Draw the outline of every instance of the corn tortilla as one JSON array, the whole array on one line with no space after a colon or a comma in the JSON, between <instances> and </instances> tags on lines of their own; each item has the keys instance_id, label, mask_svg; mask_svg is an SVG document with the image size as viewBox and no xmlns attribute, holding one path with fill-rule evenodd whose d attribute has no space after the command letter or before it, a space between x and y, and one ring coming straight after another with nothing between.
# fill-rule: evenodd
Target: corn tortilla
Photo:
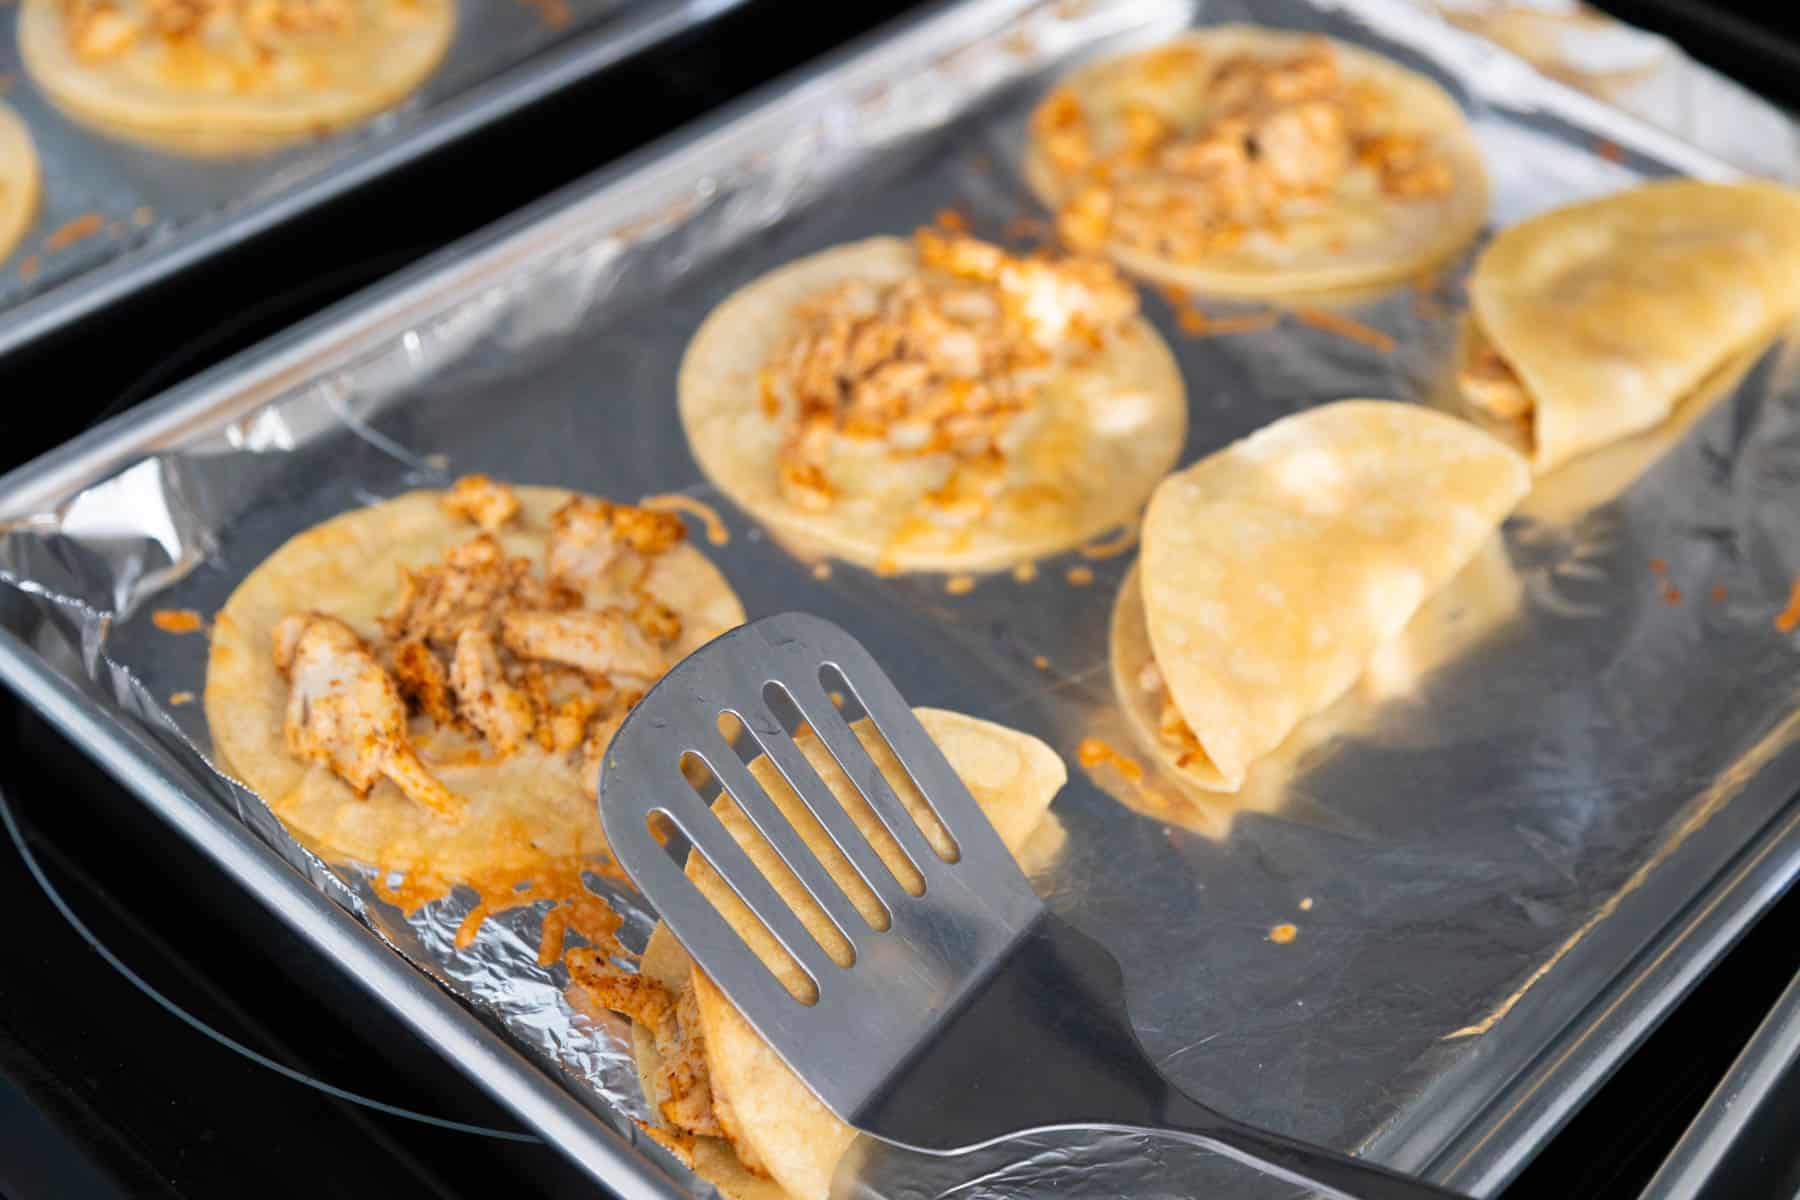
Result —
<instances>
[{"instance_id":1,"label":"corn tortilla","mask_svg":"<svg viewBox=\"0 0 1800 1200\"><path fill-rule=\"evenodd\" d=\"M444 784L469 802L459 822L439 820L383 778L362 798L327 768L298 759L287 748L282 727L290 686L272 662L271 632L290 613L316 610L338 618L369 639L399 590L400 567L418 568L440 562L445 551L474 537L478 528L445 512L438 491L418 491L328 520L285 542L238 586L214 621L204 700L218 765L255 791L296 834L329 859L456 879L531 867L549 857L587 856L605 849L594 798L582 784L579 763L570 755L549 753L531 741L498 761L476 735L434 728L427 717L414 717L412 734L421 754ZM744 620L743 610L725 577L698 551L684 541L656 556L644 587L681 616L684 629L672 654L683 655ZM554 488L514 487L523 508L521 519L496 534L505 553L540 560L552 512L576 494Z\"/></svg>"},{"instance_id":2,"label":"corn tortilla","mask_svg":"<svg viewBox=\"0 0 1800 1200\"><path fill-rule=\"evenodd\" d=\"M885 236L837 247L784 266L751 283L719 305L697 331L684 356L678 377L679 414L692 451L707 476L728 498L792 542L863 565L905 570L990 570L1065 550L1133 519L1147 494L1177 459L1186 431L1185 389L1171 352L1145 320L1135 316L1093 359L1079 367L1060 370L1038 395L1041 423L1012 458L1012 489L976 524L900 539L901 528L926 494L941 485L949 469L941 455L902 459L846 440L832 472L841 494L829 510L809 513L789 503L777 486L777 457L785 436L784 425L765 416L759 405L758 372L791 327L793 306L846 280L859 279L878 285L897 282L920 269L910 242Z\"/></svg>"}]
</instances>

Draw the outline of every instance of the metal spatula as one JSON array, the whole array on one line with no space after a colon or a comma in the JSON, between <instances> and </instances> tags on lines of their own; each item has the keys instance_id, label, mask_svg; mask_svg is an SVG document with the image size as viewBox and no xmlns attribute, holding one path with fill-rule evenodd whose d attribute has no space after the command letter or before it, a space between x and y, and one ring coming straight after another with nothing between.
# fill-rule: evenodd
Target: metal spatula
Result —
<instances>
[{"instance_id":1,"label":"metal spatula","mask_svg":"<svg viewBox=\"0 0 1800 1200\"><path fill-rule=\"evenodd\" d=\"M1074 1127L1144 1130L1187 1139L1267 1173L1341 1198L1420 1200L1455 1195L1369 1163L1241 1124L1193 1101L1159 1074L1136 1040L1125 1008L1120 967L1102 946L1046 910L981 809L884 672L858 642L827 620L787 613L750 623L711 642L670 671L630 713L610 745L600 782L600 813L613 853L701 968L827 1107L853 1128L915 1150L949 1154L1025 1131ZM683 767L688 755L698 757L854 949L854 965L842 968L824 951L711 810ZM733 714L888 911L890 927L875 932L758 783L719 728L721 714ZM817 986L817 1002L797 1001L686 876L651 825L653 813L668 821L700 852ZM922 895L903 889L787 732L796 708L925 880ZM835 667L955 843L954 862L940 858L829 697L820 671Z\"/></svg>"}]
</instances>

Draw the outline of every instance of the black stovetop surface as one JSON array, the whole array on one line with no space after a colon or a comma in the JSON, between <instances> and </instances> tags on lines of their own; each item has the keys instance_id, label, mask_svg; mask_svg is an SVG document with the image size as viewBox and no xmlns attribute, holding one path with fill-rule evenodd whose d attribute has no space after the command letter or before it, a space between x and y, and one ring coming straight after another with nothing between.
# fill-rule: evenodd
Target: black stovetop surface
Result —
<instances>
[{"instance_id":1,"label":"black stovetop surface","mask_svg":"<svg viewBox=\"0 0 1800 1200\"><path fill-rule=\"evenodd\" d=\"M0 690L0 1197L349 1197L596 1196L596 1189L285 930L229 886L218 871ZM737 14L600 82L556 98L457 151L363 192L4 369L8 396L57 396L56 405L0 405L0 469L7 468L376 278L909 7L897 0L836 5L753 0ZM1551 1195L1617 1200L1635 1196L1792 973L1800 931L1800 893L1788 895L1507 1191L1510 1200ZM1621 0L1603 6L1639 21L1688 35L1692 5ZM1743 37L1721 47L1696 34L1710 58L1745 75ZM1752 26L1788 54L1774 21ZM106 354L86 351L102 335Z\"/></svg>"}]
</instances>

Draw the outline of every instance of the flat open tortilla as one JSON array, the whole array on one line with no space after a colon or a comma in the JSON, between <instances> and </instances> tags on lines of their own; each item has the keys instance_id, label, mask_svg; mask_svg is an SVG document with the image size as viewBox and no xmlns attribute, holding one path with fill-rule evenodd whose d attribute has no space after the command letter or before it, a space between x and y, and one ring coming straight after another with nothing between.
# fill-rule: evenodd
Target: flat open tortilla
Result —
<instances>
[{"instance_id":1,"label":"flat open tortilla","mask_svg":"<svg viewBox=\"0 0 1800 1200\"><path fill-rule=\"evenodd\" d=\"M1480 333L1521 381L1532 403L1530 453L1533 469L1541 473L1601 445L1657 425L1667 418L1678 402L1732 355L1770 336L1800 308L1800 194L1768 183L1722 184L1682 180L1653 183L1553 210L1501 232L1480 255L1469 284L1473 319Z\"/></svg>"},{"instance_id":2,"label":"flat open tortilla","mask_svg":"<svg viewBox=\"0 0 1800 1200\"><path fill-rule=\"evenodd\" d=\"M675 989L691 976L696 988L712 1089L727 1101L736 1126L734 1135L752 1151L774 1180L761 1179L746 1170L728 1143L718 1139L696 1139L694 1168L734 1200L825 1200L838 1162L857 1134L835 1118L687 957L666 927L658 926L646 950L641 968ZM915 712L1015 854L1023 859L1067 774L1063 761L1039 739L992 723L946 711L922 708ZM824 917L728 800L721 800L714 809L812 931L821 928ZM755 776L840 883L854 878L827 838L765 759L750 764ZM867 834L880 828L820 743L805 734L796 740L807 758ZM852 727L911 812L924 812L922 799L866 721ZM766 962L781 952L754 918L739 917L733 924ZM691 856L688 873L715 903L728 892L704 862ZM653 1049L640 1031L636 1046L647 1076L654 1076ZM870 839L889 866L901 863L882 832ZM791 967L778 973L790 988L800 978ZM931 822L920 823L931 837Z\"/></svg>"},{"instance_id":3,"label":"flat open tortilla","mask_svg":"<svg viewBox=\"0 0 1800 1200\"><path fill-rule=\"evenodd\" d=\"M797 303L849 279L891 284L919 271L917 254L906 240L884 236L827 250L774 270L733 294L708 316L688 346L678 376L679 410L691 449L705 473L732 501L798 544L863 565L905 570L988 570L1060 552L1132 519L1146 496L1178 457L1186 432L1185 386L1172 354L1146 320L1134 317L1088 365L1058 372L1037 397L1044 420L1011 459L1015 486L987 515L965 529L939 528L927 536L898 536L921 499L941 484L949 469L943 455L901 459L844 438L831 476L841 495L827 512L806 512L791 504L777 488L777 457L786 435L785 425L766 417L759 406L758 372L791 327L791 312Z\"/></svg>"},{"instance_id":4,"label":"flat open tortilla","mask_svg":"<svg viewBox=\"0 0 1800 1200\"><path fill-rule=\"evenodd\" d=\"M1175 705L1199 741L1205 757L1184 769L1185 778L1208 790L1237 791L1254 762L1278 746L1301 721L1333 704L1361 676L1380 647L1406 626L1423 602L1454 577L1528 490L1530 469L1518 454L1465 421L1413 405L1377 400L1344 400L1281 419L1166 480L1152 497L1142 529L1141 586L1149 645Z\"/></svg>"},{"instance_id":5,"label":"flat open tortilla","mask_svg":"<svg viewBox=\"0 0 1800 1200\"><path fill-rule=\"evenodd\" d=\"M437 491L418 491L329 520L290 539L245 579L215 618L203 701L218 763L263 798L290 829L327 858L455 880L533 867L546 859L585 856L605 849L594 796L583 786L578 762L529 742L498 761L477 735L437 729L424 717L413 718L420 753L443 784L469 802L458 822L442 821L383 779L362 798L327 768L298 759L287 749L282 726L290 685L272 662L271 635L275 624L290 613L316 610L340 619L369 639L399 590L399 567L419 568L440 562L445 551L477 535L479 528L444 511ZM724 576L697 550L684 542L656 555L645 589L680 614L684 629L673 653L681 656L745 620L742 608ZM551 513L576 494L559 489L515 486L522 516L495 535L506 553L540 560Z\"/></svg>"},{"instance_id":6,"label":"flat open tortilla","mask_svg":"<svg viewBox=\"0 0 1800 1200\"><path fill-rule=\"evenodd\" d=\"M357 26L351 34L285 33L263 41L269 58L242 43L209 47L203 37L162 38L143 31L121 52L94 62L75 52L70 43L68 0L22 0L19 16L20 49L26 70L51 98L74 117L108 133L142 143L195 154L229 154L256 151L341 129L400 102L437 68L456 31L456 0L348 0ZM127 21L146 22L147 0L116 0L115 8Z\"/></svg>"},{"instance_id":7,"label":"flat open tortilla","mask_svg":"<svg viewBox=\"0 0 1800 1200\"><path fill-rule=\"evenodd\" d=\"M4 260L18 243L35 217L40 191L40 171L36 151L23 122L9 106L0 103L0 260Z\"/></svg>"},{"instance_id":8,"label":"flat open tortilla","mask_svg":"<svg viewBox=\"0 0 1800 1200\"><path fill-rule=\"evenodd\" d=\"M1106 252L1123 267L1144 278L1204 293L1275 296L1371 285L1412 277L1452 256L1480 232L1488 209L1488 184L1481 154L1462 110L1445 91L1426 77L1370 52L1333 40L1341 74L1351 85L1365 84L1385 96L1376 119L1382 131L1421 136L1449 167L1454 183L1443 196L1400 200L1380 196L1353 172L1332 194L1293 200L1283 212L1283 234L1255 233L1202 263L1176 262L1133 246L1113 243ZM1075 94L1102 149L1108 128L1116 141L1120 113L1130 104L1142 104L1181 128L1205 121L1209 63L1240 53L1270 58L1293 54L1312 36L1242 25L1226 25L1187 34L1149 50L1086 65L1058 83ZM1072 197L1072 183L1053 166L1036 137L1027 146L1022 172L1039 200L1054 211ZM1145 77L1142 67L1147 57L1186 45L1203 55L1201 69L1175 78Z\"/></svg>"}]
</instances>

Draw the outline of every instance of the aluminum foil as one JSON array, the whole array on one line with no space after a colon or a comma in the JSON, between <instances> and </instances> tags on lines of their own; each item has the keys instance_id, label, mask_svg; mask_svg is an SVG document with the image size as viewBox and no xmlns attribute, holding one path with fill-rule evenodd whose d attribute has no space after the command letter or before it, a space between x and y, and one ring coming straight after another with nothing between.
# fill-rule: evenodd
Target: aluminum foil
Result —
<instances>
[{"instance_id":1,"label":"aluminum foil","mask_svg":"<svg viewBox=\"0 0 1800 1200\"><path fill-rule=\"evenodd\" d=\"M995 238L1038 212L1014 169L1028 111L1050 78L1082 57L1148 43L1190 24L1250 19L1367 44L1444 82L1469 110L1494 179L1494 224L1671 171L1727 175L1722 163L1534 74L1520 61L1392 0L985 2L953 11L794 95L538 218L460 282L442 261L412 289L404 329L355 306L338 316L334 346L285 376L241 362L170 435L128 416L91 458L118 464L29 506L0 536L1 613L54 667L141 722L191 763L194 784L230 807L297 867L585 1094L621 1128L644 1111L622 1023L581 1015L563 998L563 968L536 966L537 911L491 918L466 950L451 940L474 898L461 893L403 920L356 870L322 863L291 841L259 801L204 767L209 740L200 707L170 698L204 689L204 642L155 629L154 608L216 609L254 565L292 534L343 510L473 471L627 498L677 490L721 505L733 538L710 553L754 615L803 608L840 622L874 649L912 701L961 709L1039 734L1069 758L1089 735L1131 752L1107 683L1107 614L1132 556L1047 559L1029 583L1005 572L953 593L942 576L883 578L840 564L823 580L701 481L674 415L674 371L687 337L733 288L798 255L873 233L905 233L949 207ZM1034 880L1055 908L1108 943L1125 967L1132 1015L1148 1051L1193 1096L1244 1119L1491 1190L1496 1178L1457 1173L1471 1146L1530 1147L1543 1131L1511 1124L1510 1088L1633 999L1650 952L1784 809L1796 779L1800 646L1775 624L1800 565L1800 364L1785 344L1722 373L1666 427L1550 479L1357 696L1322 717L1257 773L1238 810L1155 805L1112 778L1076 769L1053 810L1063 842ZM1190 388L1189 462L1285 413L1350 395L1433 401L1443 393L1469 256L1434 278L1355 303L1348 312L1395 339L1387 351L1289 319L1262 333L1191 339L1154 294L1145 309L1176 350ZM878 1154L863 1167L866 1193L909 1197L1037 1195L1079 1182L1093 1194L1258 1196L1290 1193L1183 1144L1145 1136L1060 1134L1009 1142L968 1160ZM652 914L614 887L630 945L648 935ZM1592 1086L1570 1066L1557 1086Z\"/></svg>"},{"instance_id":2,"label":"aluminum foil","mask_svg":"<svg viewBox=\"0 0 1800 1200\"><path fill-rule=\"evenodd\" d=\"M164 152L110 136L70 119L39 89L23 65L14 28L18 5L10 7L0 44L0 100L22 116L35 144L42 171L42 189L35 223L10 255L0 259L0 310L49 291L107 262L164 246L199 223L221 220L329 172L356 150L416 128L444 104L578 34L590 32L629 9L632 0L473 0L459 5L457 36L440 67L403 103L341 133L268 154L226 158L196 157ZM61 246L50 235L91 214L103 219L97 232Z\"/></svg>"},{"instance_id":3,"label":"aluminum foil","mask_svg":"<svg viewBox=\"0 0 1800 1200\"><path fill-rule=\"evenodd\" d=\"M1788 113L1690 57L1668 39L1626 24L1575 0L1413 0L1418 5L1525 57L1535 68L1703 148L1747 172L1791 183L1800 182L1800 128Z\"/></svg>"}]
</instances>

